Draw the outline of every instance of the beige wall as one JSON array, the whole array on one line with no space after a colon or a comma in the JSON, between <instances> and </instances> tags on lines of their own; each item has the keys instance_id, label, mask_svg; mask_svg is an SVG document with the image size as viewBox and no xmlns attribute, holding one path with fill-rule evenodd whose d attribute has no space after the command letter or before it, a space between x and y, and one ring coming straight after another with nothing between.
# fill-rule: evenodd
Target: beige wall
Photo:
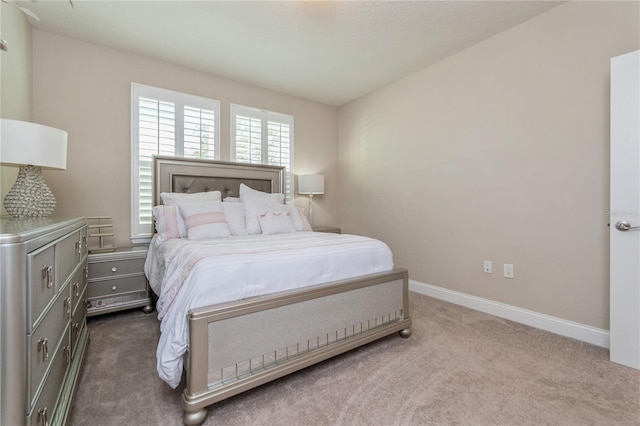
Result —
<instances>
[{"instance_id":1,"label":"beige wall","mask_svg":"<svg viewBox=\"0 0 640 426\"><path fill-rule=\"evenodd\" d=\"M14 6L2 2L0 8L0 33L8 45L8 50L0 52L0 117L25 121L31 121L32 101L31 85L32 67L31 55L32 49L31 28L24 14ZM0 197L2 200L17 178L17 167L0 167ZM6 214L3 206L0 214Z\"/></svg>"},{"instance_id":2,"label":"beige wall","mask_svg":"<svg viewBox=\"0 0 640 426\"><path fill-rule=\"evenodd\" d=\"M391 245L397 266L407 268L414 280L601 328L608 329L608 249L609 75L610 57L640 48L639 3L579 2L565 4L345 106L339 110L339 176L341 184L340 223L345 231L377 236ZM502 278L502 263L515 264L515 279ZM493 260L494 274L483 274L483 260Z\"/></svg>"},{"instance_id":3,"label":"beige wall","mask_svg":"<svg viewBox=\"0 0 640 426\"><path fill-rule=\"evenodd\" d=\"M323 173L326 177L326 195L314 198L314 218L318 224L331 223L337 216L338 189L337 184L337 108L235 82L182 67L40 31L33 30L33 90L34 104L33 115L35 121L68 131L68 169L64 171L44 171L45 178L59 202L54 214L71 215L112 215L117 246L130 244L130 190L131 186L130 145L130 83L135 82L221 100L221 160L229 160L230 103L242 104L295 115L294 173L298 174L311 173ZM306 208L306 198L298 197L296 204Z\"/></svg>"}]
</instances>

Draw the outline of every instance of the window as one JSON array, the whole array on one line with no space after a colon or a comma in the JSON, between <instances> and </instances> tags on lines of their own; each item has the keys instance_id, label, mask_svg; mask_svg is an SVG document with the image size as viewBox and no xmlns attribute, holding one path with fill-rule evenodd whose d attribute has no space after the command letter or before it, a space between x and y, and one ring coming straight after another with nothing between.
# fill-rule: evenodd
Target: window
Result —
<instances>
[{"instance_id":1,"label":"window","mask_svg":"<svg viewBox=\"0 0 640 426\"><path fill-rule=\"evenodd\" d=\"M231 104L231 161L281 166L285 166L285 197L288 203L293 200L292 172L293 168L293 116L239 105Z\"/></svg>"},{"instance_id":2,"label":"window","mask_svg":"<svg viewBox=\"0 0 640 426\"><path fill-rule=\"evenodd\" d=\"M219 101L148 86L132 83L132 210L132 241L136 243L148 241L152 234L152 155L164 155L194 158L219 159L219 115L220 105Z\"/></svg>"}]
</instances>

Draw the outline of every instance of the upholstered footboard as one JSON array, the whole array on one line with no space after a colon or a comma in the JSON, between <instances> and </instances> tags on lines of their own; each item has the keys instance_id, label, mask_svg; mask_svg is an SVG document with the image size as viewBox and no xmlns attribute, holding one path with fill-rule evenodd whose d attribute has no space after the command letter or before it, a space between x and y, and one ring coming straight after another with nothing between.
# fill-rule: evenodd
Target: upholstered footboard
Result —
<instances>
[{"instance_id":1,"label":"upholstered footboard","mask_svg":"<svg viewBox=\"0 0 640 426\"><path fill-rule=\"evenodd\" d=\"M186 364L187 384L183 394L184 420L185 425L199 425L207 415L207 406L375 340L396 332L405 338L410 336L411 322L408 309L408 272L401 268L389 272L311 287L300 290L253 298L237 302L192 310L189 315L189 350Z\"/></svg>"}]
</instances>

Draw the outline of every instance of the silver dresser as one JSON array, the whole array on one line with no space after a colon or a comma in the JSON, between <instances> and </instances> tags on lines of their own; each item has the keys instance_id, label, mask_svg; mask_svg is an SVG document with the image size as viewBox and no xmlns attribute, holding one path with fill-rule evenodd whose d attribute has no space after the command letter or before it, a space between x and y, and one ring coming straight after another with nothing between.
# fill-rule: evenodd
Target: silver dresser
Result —
<instances>
[{"instance_id":1,"label":"silver dresser","mask_svg":"<svg viewBox=\"0 0 640 426\"><path fill-rule=\"evenodd\" d=\"M0 425L31 425L46 426L66 423L89 337L86 321L88 268L87 263L87 218L50 218L17 220L3 217L0 221Z\"/></svg>"}]
</instances>

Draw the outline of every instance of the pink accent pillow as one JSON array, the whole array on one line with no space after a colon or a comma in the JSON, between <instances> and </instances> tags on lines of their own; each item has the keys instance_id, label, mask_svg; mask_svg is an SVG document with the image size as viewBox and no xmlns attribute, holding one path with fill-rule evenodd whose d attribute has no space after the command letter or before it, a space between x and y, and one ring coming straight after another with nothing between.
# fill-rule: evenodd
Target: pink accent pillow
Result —
<instances>
[{"instance_id":1,"label":"pink accent pillow","mask_svg":"<svg viewBox=\"0 0 640 426\"><path fill-rule=\"evenodd\" d=\"M223 211L222 202L212 202L182 205L179 206L181 212L187 229L187 236L189 240L198 240L230 237L231 233Z\"/></svg>"},{"instance_id":2,"label":"pink accent pillow","mask_svg":"<svg viewBox=\"0 0 640 426\"><path fill-rule=\"evenodd\" d=\"M167 206L159 205L152 208L152 213L155 223L156 230L162 239L163 240L177 238L183 238L187 236L186 228L178 206L177 205Z\"/></svg>"}]
</instances>

